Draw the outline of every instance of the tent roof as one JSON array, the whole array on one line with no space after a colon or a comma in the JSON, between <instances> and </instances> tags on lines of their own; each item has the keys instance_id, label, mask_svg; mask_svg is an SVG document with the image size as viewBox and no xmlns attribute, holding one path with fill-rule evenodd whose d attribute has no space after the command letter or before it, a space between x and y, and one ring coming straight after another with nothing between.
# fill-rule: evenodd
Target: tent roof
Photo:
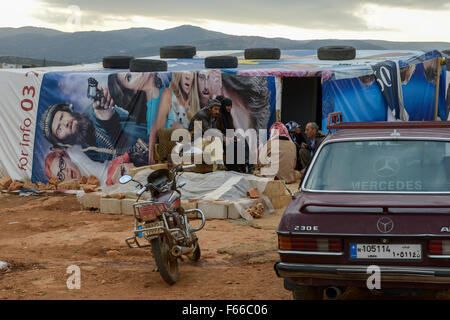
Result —
<instances>
[{"instance_id":1,"label":"tent roof","mask_svg":"<svg viewBox=\"0 0 450 320\"><path fill-rule=\"evenodd\" d=\"M319 76L326 79L334 75L336 79L350 78L368 75L373 73L371 66L383 61L388 60L398 62L400 67L408 65L415 64L434 58L442 56L438 50L429 51L397 50L356 50L356 59L350 60L333 61L325 60L319 60L316 54L316 50L282 50L280 60L244 60L244 50L227 50L225 51L198 51L196 56L192 59L162 59L168 62L168 71L193 71L204 70L204 59L209 56L224 55L232 55L238 57L239 63L238 68L232 69L222 69L223 72L231 73L239 75L258 76L295 76L299 77L312 76ZM58 67L47 67L28 69L24 69L28 71L57 72L110 72L114 71L118 72L126 70L112 69L104 69L101 62L99 63L86 64ZM20 72L24 72L19 69L0 69L1 71ZM144 57L150 59L160 59L159 56Z\"/></svg>"}]
</instances>

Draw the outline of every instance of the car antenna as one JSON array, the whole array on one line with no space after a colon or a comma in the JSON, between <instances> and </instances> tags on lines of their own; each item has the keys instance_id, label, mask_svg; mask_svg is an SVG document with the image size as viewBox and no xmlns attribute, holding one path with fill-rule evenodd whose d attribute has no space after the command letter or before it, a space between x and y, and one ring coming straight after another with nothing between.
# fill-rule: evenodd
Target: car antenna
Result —
<instances>
[{"instance_id":1,"label":"car antenna","mask_svg":"<svg viewBox=\"0 0 450 320\"><path fill-rule=\"evenodd\" d=\"M291 196L292 200L295 200L296 198L295 196L291 191L286 185L284 181L285 180L280 180L284 183L283 184L288 192Z\"/></svg>"}]
</instances>

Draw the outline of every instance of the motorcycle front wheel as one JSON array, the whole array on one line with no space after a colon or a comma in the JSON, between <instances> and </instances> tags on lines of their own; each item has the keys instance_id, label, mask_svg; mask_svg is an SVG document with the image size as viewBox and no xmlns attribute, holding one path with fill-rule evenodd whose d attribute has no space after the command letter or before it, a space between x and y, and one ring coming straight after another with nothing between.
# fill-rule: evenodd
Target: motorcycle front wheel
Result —
<instances>
[{"instance_id":1,"label":"motorcycle front wheel","mask_svg":"<svg viewBox=\"0 0 450 320\"><path fill-rule=\"evenodd\" d=\"M167 235L163 234L158 238L151 240L151 244L154 258L157 266L159 270L160 274L164 281L170 285L172 285L178 281L179 272L178 267L178 263L177 258L172 256L170 253L170 248L168 239Z\"/></svg>"}]
</instances>

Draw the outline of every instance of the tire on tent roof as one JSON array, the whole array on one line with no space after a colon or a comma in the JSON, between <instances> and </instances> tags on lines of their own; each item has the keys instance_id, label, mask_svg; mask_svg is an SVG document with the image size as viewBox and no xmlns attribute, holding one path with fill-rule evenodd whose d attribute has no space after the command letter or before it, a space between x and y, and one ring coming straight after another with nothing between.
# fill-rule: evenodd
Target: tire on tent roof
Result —
<instances>
[{"instance_id":1,"label":"tire on tent roof","mask_svg":"<svg viewBox=\"0 0 450 320\"><path fill-rule=\"evenodd\" d=\"M238 61L237 57L233 56L209 56L211 57L206 57L204 63L206 68L237 68L238 66Z\"/></svg>"},{"instance_id":2,"label":"tire on tent roof","mask_svg":"<svg viewBox=\"0 0 450 320\"><path fill-rule=\"evenodd\" d=\"M134 57L130 56L107 56L103 57L103 66L104 68L117 69L129 69L130 61L134 59Z\"/></svg>"},{"instance_id":3,"label":"tire on tent roof","mask_svg":"<svg viewBox=\"0 0 450 320\"><path fill-rule=\"evenodd\" d=\"M192 46L184 46L180 45L178 46L169 46L161 47L160 50L160 57L163 58L186 58L190 59L197 54L196 53L196 47Z\"/></svg>"},{"instance_id":4,"label":"tire on tent roof","mask_svg":"<svg viewBox=\"0 0 450 320\"><path fill-rule=\"evenodd\" d=\"M351 60L355 58L356 54L356 50L354 47L350 46L322 46L324 47L320 47L317 51L317 56L319 60Z\"/></svg>"},{"instance_id":5,"label":"tire on tent roof","mask_svg":"<svg viewBox=\"0 0 450 320\"><path fill-rule=\"evenodd\" d=\"M158 72L167 71L167 62L162 60L150 59L135 59L130 62L130 71L133 72Z\"/></svg>"},{"instance_id":6,"label":"tire on tent roof","mask_svg":"<svg viewBox=\"0 0 450 320\"><path fill-rule=\"evenodd\" d=\"M281 53L280 49L278 48L249 48L245 49L244 54L245 59L272 59L276 60L280 59Z\"/></svg>"}]
</instances>

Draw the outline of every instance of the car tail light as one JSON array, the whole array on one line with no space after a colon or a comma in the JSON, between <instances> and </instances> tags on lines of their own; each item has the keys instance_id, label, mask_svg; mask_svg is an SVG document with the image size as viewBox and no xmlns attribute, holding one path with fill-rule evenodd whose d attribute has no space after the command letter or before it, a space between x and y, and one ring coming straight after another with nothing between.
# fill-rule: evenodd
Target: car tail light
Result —
<instances>
[{"instance_id":1,"label":"car tail light","mask_svg":"<svg viewBox=\"0 0 450 320\"><path fill-rule=\"evenodd\" d=\"M450 255L450 240L431 240L430 239L428 248L429 250L429 254L434 255Z\"/></svg>"},{"instance_id":2,"label":"car tail light","mask_svg":"<svg viewBox=\"0 0 450 320\"><path fill-rule=\"evenodd\" d=\"M304 251L327 252L342 252L342 239L336 238L327 238L305 237L294 237L279 235L279 250L291 250Z\"/></svg>"}]
</instances>

